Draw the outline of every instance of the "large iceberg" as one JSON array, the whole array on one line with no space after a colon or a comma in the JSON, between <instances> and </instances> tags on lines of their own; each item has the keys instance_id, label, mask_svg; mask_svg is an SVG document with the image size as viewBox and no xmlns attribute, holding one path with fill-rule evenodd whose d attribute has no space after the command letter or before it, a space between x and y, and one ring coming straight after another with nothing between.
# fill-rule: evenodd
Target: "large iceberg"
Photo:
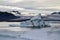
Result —
<instances>
[{"instance_id":1,"label":"large iceberg","mask_svg":"<svg viewBox=\"0 0 60 40\"><path fill-rule=\"evenodd\" d=\"M35 28L39 27L37 28L43 27L49 25L48 22L46 22L42 19L41 14L38 15L30 19L29 21L21 22L20 26L23 27L37 27Z\"/></svg>"},{"instance_id":2,"label":"large iceberg","mask_svg":"<svg viewBox=\"0 0 60 40\"><path fill-rule=\"evenodd\" d=\"M19 25L16 26L24 27L29 27L38 28L43 27L49 25L47 21L46 23L42 18L40 13L39 15L36 16L31 18L30 20L22 22L21 21ZM11 25L9 26L14 26L15 28L16 25Z\"/></svg>"},{"instance_id":3,"label":"large iceberg","mask_svg":"<svg viewBox=\"0 0 60 40\"><path fill-rule=\"evenodd\" d=\"M21 22L20 26L24 26L23 27L27 26L28 28L28 26L31 27L36 26L40 26L41 20L41 15L40 14L36 16L27 21Z\"/></svg>"}]
</instances>

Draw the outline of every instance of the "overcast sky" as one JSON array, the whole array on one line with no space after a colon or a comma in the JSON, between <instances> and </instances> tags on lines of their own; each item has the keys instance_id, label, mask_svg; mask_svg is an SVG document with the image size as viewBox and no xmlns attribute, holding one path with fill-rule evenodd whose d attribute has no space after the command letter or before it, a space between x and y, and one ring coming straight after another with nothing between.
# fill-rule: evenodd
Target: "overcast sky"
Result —
<instances>
[{"instance_id":1,"label":"overcast sky","mask_svg":"<svg viewBox=\"0 0 60 40\"><path fill-rule=\"evenodd\" d=\"M59 10L60 12L60 0L0 0L0 6L5 6L5 9L8 5L8 8L15 7L16 8L20 8L33 9L44 9L55 10ZM9 6L10 6L11 7L9 7Z\"/></svg>"},{"instance_id":2,"label":"overcast sky","mask_svg":"<svg viewBox=\"0 0 60 40\"><path fill-rule=\"evenodd\" d=\"M3 5L12 5L21 6L28 7L26 6L30 7L28 6L33 7L41 7L50 6L48 7L55 6L53 7L58 6L60 6L60 0L0 0L0 4Z\"/></svg>"}]
</instances>

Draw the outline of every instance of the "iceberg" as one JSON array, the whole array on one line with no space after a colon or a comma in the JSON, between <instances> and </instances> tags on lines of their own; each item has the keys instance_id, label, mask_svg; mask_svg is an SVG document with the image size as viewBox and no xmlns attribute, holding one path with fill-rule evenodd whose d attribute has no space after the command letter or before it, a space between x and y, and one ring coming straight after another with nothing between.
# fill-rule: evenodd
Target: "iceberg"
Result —
<instances>
[{"instance_id":1,"label":"iceberg","mask_svg":"<svg viewBox=\"0 0 60 40\"><path fill-rule=\"evenodd\" d=\"M40 13L39 15L32 17L30 20L21 22L20 23L19 25L9 25L11 26L15 26L13 27L17 26L21 27L25 27L32 28L30 27L37 28L45 27L49 27L51 26L47 23L49 22L45 22L42 17Z\"/></svg>"},{"instance_id":2,"label":"iceberg","mask_svg":"<svg viewBox=\"0 0 60 40\"><path fill-rule=\"evenodd\" d=\"M47 21L46 23L42 18L41 14L38 14L38 15L32 18L28 21L23 22L19 25L22 27L26 27L24 26L28 27L39 28L48 26L49 28L50 26Z\"/></svg>"}]
</instances>

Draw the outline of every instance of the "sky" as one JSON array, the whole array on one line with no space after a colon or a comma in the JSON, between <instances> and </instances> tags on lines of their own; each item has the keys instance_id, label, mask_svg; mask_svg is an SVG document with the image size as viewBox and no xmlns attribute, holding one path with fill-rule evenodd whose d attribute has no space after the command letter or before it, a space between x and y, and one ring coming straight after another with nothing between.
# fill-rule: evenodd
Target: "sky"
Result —
<instances>
[{"instance_id":1,"label":"sky","mask_svg":"<svg viewBox=\"0 0 60 40\"><path fill-rule=\"evenodd\" d=\"M30 7L51 7L60 6L60 0L0 0L0 5L8 5L15 6L13 5L18 6L21 7L19 6Z\"/></svg>"},{"instance_id":2,"label":"sky","mask_svg":"<svg viewBox=\"0 0 60 40\"><path fill-rule=\"evenodd\" d=\"M60 0L0 0L0 6L3 6L3 8L7 9L6 8L8 9L12 9L14 7L14 8L19 10L19 8L23 8L25 11L27 10L31 11L32 9L34 11L38 10L39 11L39 10L42 10L45 11L46 10L47 11L48 10L48 11L60 11ZM8 8L7 8L8 7ZM25 10L26 9L26 10Z\"/></svg>"}]
</instances>

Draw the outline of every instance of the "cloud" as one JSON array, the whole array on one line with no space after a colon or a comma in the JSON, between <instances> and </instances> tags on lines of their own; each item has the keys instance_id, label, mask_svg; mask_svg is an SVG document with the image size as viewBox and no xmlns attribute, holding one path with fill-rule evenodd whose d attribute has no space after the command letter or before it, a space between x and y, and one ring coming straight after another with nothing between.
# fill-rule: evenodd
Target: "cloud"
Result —
<instances>
[{"instance_id":1,"label":"cloud","mask_svg":"<svg viewBox=\"0 0 60 40\"><path fill-rule=\"evenodd\" d=\"M24 0L1 0L0 2L10 3L14 3L21 2Z\"/></svg>"},{"instance_id":2,"label":"cloud","mask_svg":"<svg viewBox=\"0 0 60 40\"><path fill-rule=\"evenodd\" d=\"M30 8L39 7L50 7L55 6L53 7L58 6L60 6L60 0L1 0L0 3L0 5L7 5L11 6L24 7Z\"/></svg>"},{"instance_id":3,"label":"cloud","mask_svg":"<svg viewBox=\"0 0 60 40\"><path fill-rule=\"evenodd\" d=\"M21 8L25 8L25 11L34 12L34 11L39 12L41 11L39 10L46 11L44 10L48 11L46 10L51 11L57 11L55 10L60 11L60 0L1 0L0 3L0 5L2 5L5 7L3 8L10 9L16 9L16 10ZM4 6L4 5L5 5L6 6ZM27 9L27 10L26 11L26 9ZM31 10L28 10L29 9Z\"/></svg>"},{"instance_id":4,"label":"cloud","mask_svg":"<svg viewBox=\"0 0 60 40\"><path fill-rule=\"evenodd\" d=\"M60 0L23 0L22 2L18 2L12 5L12 4L10 5L15 6L27 8L31 8L42 7L55 7L56 9L56 5L57 6L60 6ZM60 8L60 7L59 7L59 8Z\"/></svg>"},{"instance_id":5,"label":"cloud","mask_svg":"<svg viewBox=\"0 0 60 40\"><path fill-rule=\"evenodd\" d=\"M18 11L24 11L26 9L23 8L11 6L4 6L0 5L0 11L11 11L15 10Z\"/></svg>"},{"instance_id":6,"label":"cloud","mask_svg":"<svg viewBox=\"0 0 60 40\"><path fill-rule=\"evenodd\" d=\"M22 0L11 0L7 2L14 3L16 3L24 1Z\"/></svg>"}]
</instances>

